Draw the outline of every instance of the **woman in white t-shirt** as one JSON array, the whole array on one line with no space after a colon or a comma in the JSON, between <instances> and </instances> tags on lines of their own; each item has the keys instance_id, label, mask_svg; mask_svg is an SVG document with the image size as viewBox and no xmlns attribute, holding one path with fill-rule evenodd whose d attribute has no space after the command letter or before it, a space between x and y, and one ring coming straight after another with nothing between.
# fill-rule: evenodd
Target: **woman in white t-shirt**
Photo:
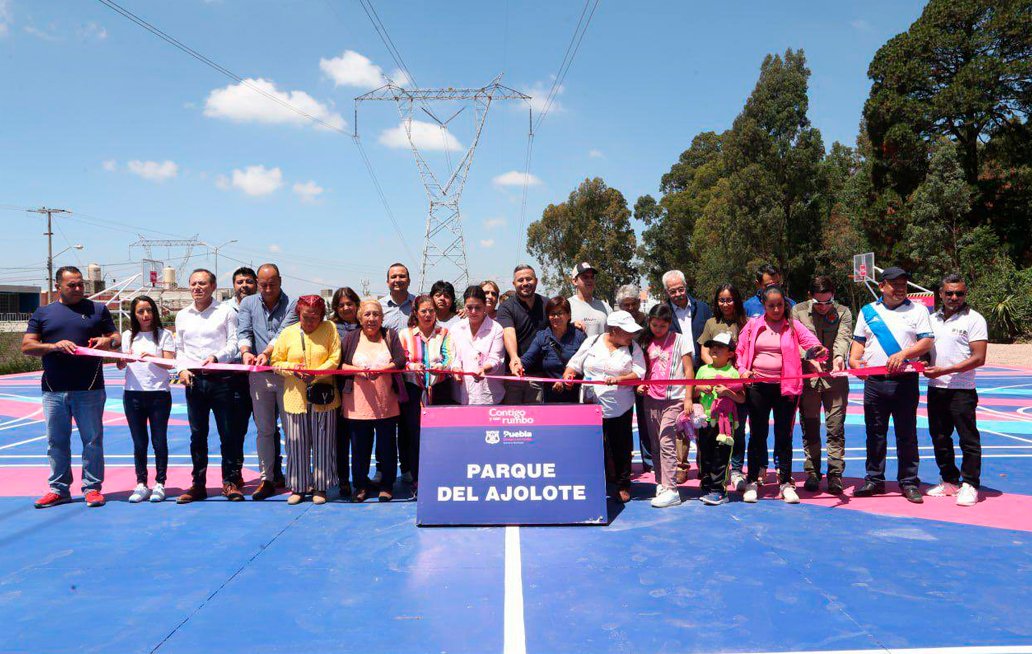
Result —
<instances>
[{"instance_id":1,"label":"woman in white t-shirt","mask_svg":"<svg viewBox=\"0 0 1032 654\"><path fill-rule=\"evenodd\" d=\"M642 379L646 372L646 365L641 346L633 342L634 335L642 329L627 311L614 311L606 319L606 333L586 340L568 363L563 378L570 381L583 373L585 380L604 381L606 385L584 385L585 400L601 405L603 418L602 425L608 482L615 485L619 501L625 503L630 500L633 440L632 431L632 417L635 401L634 385L616 385L620 382Z\"/></svg>"},{"instance_id":2,"label":"woman in white t-shirt","mask_svg":"<svg viewBox=\"0 0 1032 654\"><path fill-rule=\"evenodd\" d=\"M164 501L168 459L167 428L171 409L170 366L153 363L118 361L118 368L126 371L123 404L134 447L134 462L138 484L127 501L137 503L149 498L151 502ZM154 300L147 296L139 296L132 301L130 311L130 329L122 334L122 352L145 358L174 359L175 350L173 333L163 328L158 308ZM154 490L148 489L147 456L148 439L152 444L155 456L156 476ZM151 431L148 437L148 423Z\"/></svg>"}]
</instances>

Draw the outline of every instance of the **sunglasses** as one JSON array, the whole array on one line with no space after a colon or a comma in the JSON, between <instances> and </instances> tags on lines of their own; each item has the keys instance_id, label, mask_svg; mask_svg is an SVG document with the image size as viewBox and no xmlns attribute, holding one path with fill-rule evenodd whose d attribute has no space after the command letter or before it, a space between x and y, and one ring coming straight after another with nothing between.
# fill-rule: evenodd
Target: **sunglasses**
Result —
<instances>
[{"instance_id":1,"label":"sunglasses","mask_svg":"<svg viewBox=\"0 0 1032 654\"><path fill-rule=\"evenodd\" d=\"M961 297L966 297L966 291L943 291L944 295L948 296Z\"/></svg>"},{"instance_id":2,"label":"sunglasses","mask_svg":"<svg viewBox=\"0 0 1032 654\"><path fill-rule=\"evenodd\" d=\"M825 306L829 306L833 304L834 304L834 298L832 298L826 301L814 300L814 304Z\"/></svg>"}]
</instances>

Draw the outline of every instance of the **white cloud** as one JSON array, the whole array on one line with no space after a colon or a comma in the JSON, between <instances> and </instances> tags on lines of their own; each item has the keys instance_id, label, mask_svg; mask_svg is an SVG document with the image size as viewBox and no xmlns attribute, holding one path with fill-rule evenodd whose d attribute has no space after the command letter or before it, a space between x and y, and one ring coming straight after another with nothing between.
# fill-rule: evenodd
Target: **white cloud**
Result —
<instances>
[{"instance_id":1,"label":"white cloud","mask_svg":"<svg viewBox=\"0 0 1032 654\"><path fill-rule=\"evenodd\" d=\"M110 159L102 162L102 168L108 172L112 172L116 171L117 167L117 163L114 159Z\"/></svg>"},{"instance_id":2,"label":"white cloud","mask_svg":"<svg viewBox=\"0 0 1032 654\"><path fill-rule=\"evenodd\" d=\"M175 162L168 160L163 162L132 160L127 163L127 167L130 173L151 181L162 182L177 176L179 171L179 167Z\"/></svg>"},{"instance_id":3,"label":"white cloud","mask_svg":"<svg viewBox=\"0 0 1032 654\"><path fill-rule=\"evenodd\" d=\"M385 82L383 69L361 54L352 50L346 50L341 56L329 59L320 59L319 66L323 73L333 80L336 86L347 86L370 89L382 86ZM401 70L394 70L389 77L396 83L405 87L410 81Z\"/></svg>"},{"instance_id":4,"label":"white cloud","mask_svg":"<svg viewBox=\"0 0 1032 654\"><path fill-rule=\"evenodd\" d=\"M9 27L13 22L13 13L11 10L11 0L0 0L0 38L6 37L9 33Z\"/></svg>"},{"instance_id":5,"label":"white cloud","mask_svg":"<svg viewBox=\"0 0 1032 654\"><path fill-rule=\"evenodd\" d=\"M216 186L225 191L231 187L236 188L251 196L261 196L268 195L276 191L283 185L282 172L278 167L268 169L261 165L247 166L244 170L234 169L231 174L231 179L221 174L216 181Z\"/></svg>"},{"instance_id":6,"label":"white cloud","mask_svg":"<svg viewBox=\"0 0 1032 654\"><path fill-rule=\"evenodd\" d=\"M107 38L108 34L105 28L92 20L78 29L78 34L81 39L88 40L95 40L99 41Z\"/></svg>"},{"instance_id":7,"label":"white cloud","mask_svg":"<svg viewBox=\"0 0 1032 654\"><path fill-rule=\"evenodd\" d=\"M483 239L479 242L481 247L485 248L489 248L493 247L495 243L494 239Z\"/></svg>"},{"instance_id":8,"label":"white cloud","mask_svg":"<svg viewBox=\"0 0 1032 654\"><path fill-rule=\"evenodd\" d=\"M511 171L494 177L492 181L496 186L522 186L525 184L529 186L536 186L542 183L540 179L533 175L517 171Z\"/></svg>"},{"instance_id":9,"label":"white cloud","mask_svg":"<svg viewBox=\"0 0 1032 654\"><path fill-rule=\"evenodd\" d=\"M47 32L34 26L29 25L23 28L25 32L42 40L52 42L58 42L62 40L60 36L54 33Z\"/></svg>"},{"instance_id":10,"label":"white cloud","mask_svg":"<svg viewBox=\"0 0 1032 654\"><path fill-rule=\"evenodd\" d=\"M346 123L339 113L334 112L329 105L319 102L303 91L280 91L272 82L262 79L249 79L243 83L230 85L210 92L205 103L204 115L216 118L223 118L237 122L254 122L272 124L285 124L305 125L310 123L309 119L279 104L260 94L248 86L255 87L276 98L336 128L343 129Z\"/></svg>"},{"instance_id":11,"label":"white cloud","mask_svg":"<svg viewBox=\"0 0 1032 654\"><path fill-rule=\"evenodd\" d=\"M536 82L531 86L523 91L525 94L532 96L529 103L536 117L544 111L546 104L547 98L552 86L552 81L547 83L541 82ZM556 91L555 96L549 109L549 113L560 113L565 109L556 98L565 91L565 87L560 85ZM522 109L524 105L514 105Z\"/></svg>"},{"instance_id":12,"label":"white cloud","mask_svg":"<svg viewBox=\"0 0 1032 654\"><path fill-rule=\"evenodd\" d=\"M588 156L592 158L604 158L605 156L600 150L596 149L592 149L588 152Z\"/></svg>"},{"instance_id":13,"label":"white cloud","mask_svg":"<svg viewBox=\"0 0 1032 654\"><path fill-rule=\"evenodd\" d=\"M461 144L447 129L443 129L433 123L416 120L411 120L412 142L420 149L431 151L456 151L464 148ZM404 123L380 133L379 142L387 147L396 148L406 148L410 146Z\"/></svg>"},{"instance_id":14,"label":"white cloud","mask_svg":"<svg viewBox=\"0 0 1032 654\"><path fill-rule=\"evenodd\" d=\"M268 246L268 251L271 253L278 253L282 252L282 247L278 244L272 244Z\"/></svg>"},{"instance_id":15,"label":"white cloud","mask_svg":"<svg viewBox=\"0 0 1032 654\"><path fill-rule=\"evenodd\" d=\"M867 20L863 19L855 19L850 21L850 25L855 29L859 31L869 31L871 28L871 24Z\"/></svg>"},{"instance_id":16,"label":"white cloud","mask_svg":"<svg viewBox=\"0 0 1032 654\"><path fill-rule=\"evenodd\" d=\"M292 188L293 192L299 197L302 202L309 203L315 202L319 195L323 193L325 189L320 186L312 180L302 183L295 183Z\"/></svg>"},{"instance_id":17,"label":"white cloud","mask_svg":"<svg viewBox=\"0 0 1032 654\"><path fill-rule=\"evenodd\" d=\"M492 218L485 220L483 224L485 229L493 229L498 228L504 226L506 222L505 218L498 217L496 218Z\"/></svg>"}]
</instances>

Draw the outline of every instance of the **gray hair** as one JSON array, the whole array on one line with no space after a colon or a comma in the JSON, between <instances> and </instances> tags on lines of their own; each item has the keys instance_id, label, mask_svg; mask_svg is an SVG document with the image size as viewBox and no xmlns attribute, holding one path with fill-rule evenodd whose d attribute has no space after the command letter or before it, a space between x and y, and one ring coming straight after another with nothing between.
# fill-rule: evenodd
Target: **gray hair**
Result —
<instances>
[{"instance_id":1,"label":"gray hair","mask_svg":"<svg viewBox=\"0 0 1032 654\"><path fill-rule=\"evenodd\" d=\"M675 280L680 281L683 285L687 286L686 278L683 272L679 270L670 270L663 274L662 281L665 290L671 281Z\"/></svg>"},{"instance_id":2,"label":"gray hair","mask_svg":"<svg viewBox=\"0 0 1032 654\"><path fill-rule=\"evenodd\" d=\"M633 284L626 284L618 288L615 295L615 302L618 306L624 299L633 299L640 300L640 292L638 287Z\"/></svg>"},{"instance_id":3,"label":"gray hair","mask_svg":"<svg viewBox=\"0 0 1032 654\"><path fill-rule=\"evenodd\" d=\"M941 281L940 286L941 287L947 284L957 284L962 283L966 285L964 278L958 273L953 272L944 276Z\"/></svg>"}]
</instances>

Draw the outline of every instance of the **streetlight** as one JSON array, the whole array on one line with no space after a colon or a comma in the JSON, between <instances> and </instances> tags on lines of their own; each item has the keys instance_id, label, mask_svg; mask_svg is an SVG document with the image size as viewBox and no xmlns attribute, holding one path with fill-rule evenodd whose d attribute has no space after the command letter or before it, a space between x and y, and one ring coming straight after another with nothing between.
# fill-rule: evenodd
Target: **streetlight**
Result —
<instances>
[{"instance_id":1,"label":"streetlight","mask_svg":"<svg viewBox=\"0 0 1032 654\"><path fill-rule=\"evenodd\" d=\"M49 277L47 287L47 297L48 305L52 300L52 289L55 281L53 278L53 261L66 252L73 249L78 250L84 249L83 244L74 244L62 250L56 254L48 257L47 266Z\"/></svg>"},{"instance_id":2,"label":"streetlight","mask_svg":"<svg viewBox=\"0 0 1032 654\"><path fill-rule=\"evenodd\" d=\"M221 249L231 244L238 242L236 238L225 242L217 246L213 246L207 243L203 243L211 250L214 251L215 257L215 268L214 272L216 280L216 291L218 287L218 254Z\"/></svg>"}]
</instances>

